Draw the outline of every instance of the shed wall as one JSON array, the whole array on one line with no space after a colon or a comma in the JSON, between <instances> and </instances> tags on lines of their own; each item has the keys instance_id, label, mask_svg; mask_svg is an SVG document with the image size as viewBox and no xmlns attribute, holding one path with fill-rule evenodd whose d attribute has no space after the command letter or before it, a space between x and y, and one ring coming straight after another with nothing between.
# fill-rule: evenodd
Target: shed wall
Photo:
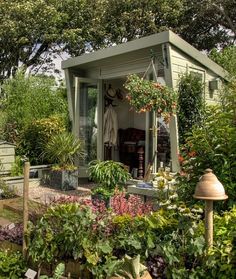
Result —
<instances>
[{"instance_id":1,"label":"shed wall","mask_svg":"<svg viewBox=\"0 0 236 279\"><path fill-rule=\"evenodd\" d=\"M11 171L12 164L15 162L15 148L13 145L7 144L0 144L0 173L7 173Z\"/></svg>"},{"instance_id":2,"label":"shed wall","mask_svg":"<svg viewBox=\"0 0 236 279\"><path fill-rule=\"evenodd\" d=\"M220 90L214 90L212 93L209 89L209 81L214 80L219 78L218 76L208 69L199 63L191 57L184 53L180 50L173 46L171 46L171 54L172 72L173 86L176 90L178 87L178 82L181 75L187 72L189 73L190 71L199 72L203 74L204 75L205 91L204 96L206 103L210 104L214 104L218 102L219 100L220 95L219 94Z\"/></svg>"}]
</instances>

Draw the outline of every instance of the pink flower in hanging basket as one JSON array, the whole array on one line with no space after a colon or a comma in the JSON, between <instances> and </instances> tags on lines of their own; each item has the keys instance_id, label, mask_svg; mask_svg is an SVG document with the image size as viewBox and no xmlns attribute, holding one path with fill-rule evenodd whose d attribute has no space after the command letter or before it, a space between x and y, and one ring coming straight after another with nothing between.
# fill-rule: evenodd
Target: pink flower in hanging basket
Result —
<instances>
[{"instance_id":1,"label":"pink flower in hanging basket","mask_svg":"<svg viewBox=\"0 0 236 279\"><path fill-rule=\"evenodd\" d=\"M159 83L150 80L146 80L142 78L135 74L127 76L127 80L124 86L129 91L126 97L130 104L133 109L137 112L154 111L163 116L164 120L168 123L170 120L170 116L175 113L176 109L177 95L174 90L173 90L167 86L164 86Z\"/></svg>"}]
</instances>

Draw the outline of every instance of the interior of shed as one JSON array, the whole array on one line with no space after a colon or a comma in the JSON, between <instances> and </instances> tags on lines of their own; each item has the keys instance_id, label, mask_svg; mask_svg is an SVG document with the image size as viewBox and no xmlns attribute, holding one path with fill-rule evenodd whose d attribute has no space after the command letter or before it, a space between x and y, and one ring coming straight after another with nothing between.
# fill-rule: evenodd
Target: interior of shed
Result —
<instances>
[{"instance_id":1,"label":"interior of shed","mask_svg":"<svg viewBox=\"0 0 236 279\"><path fill-rule=\"evenodd\" d=\"M116 144L111 144L105 140L104 147L104 160L112 160L119 161L125 164L135 179L139 176L140 168L143 168L143 173L145 170L145 146L146 124L146 118L145 113L138 113L133 110L129 104L128 100L126 98L127 91L124 87L126 77L119 77L121 78L104 80L103 95L104 93L104 117L109 106L112 111L113 111L117 118L117 140ZM160 118L159 124L158 139L158 151L157 158L160 164L161 161L166 165L170 162L170 141L168 128ZM103 125L107 125L105 121Z\"/></svg>"}]
</instances>

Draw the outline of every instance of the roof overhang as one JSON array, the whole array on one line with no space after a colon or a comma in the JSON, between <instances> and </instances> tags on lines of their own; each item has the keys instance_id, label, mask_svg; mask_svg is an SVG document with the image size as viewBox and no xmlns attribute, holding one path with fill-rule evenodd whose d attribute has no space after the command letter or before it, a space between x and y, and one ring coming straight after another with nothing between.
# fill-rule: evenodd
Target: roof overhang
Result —
<instances>
[{"instance_id":1,"label":"roof overhang","mask_svg":"<svg viewBox=\"0 0 236 279\"><path fill-rule=\"evenodd\" d=\"M106 59L112 58L112 57L140 50L141 49L148 48L166 43L170 43L182 51L219 76L227 81L229 73L220 66L210 59L206 55L199 51L177 35L171 31L165 31L160 33L137 39L124 43L118 45L105 48L91 53L87 53L80 56L74 58L70 58L61 62L62 69L72 68L77 67L85 67L90 65L96 62Z\"/></svg>"}]
</instances>

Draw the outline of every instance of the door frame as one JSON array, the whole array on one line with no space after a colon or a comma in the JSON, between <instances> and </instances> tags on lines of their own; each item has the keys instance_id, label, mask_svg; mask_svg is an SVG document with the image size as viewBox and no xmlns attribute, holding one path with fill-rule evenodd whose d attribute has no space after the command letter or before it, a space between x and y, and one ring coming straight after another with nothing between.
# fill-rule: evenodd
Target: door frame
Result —
<instances>
[{"instance_id":1,"label":"door frame","mask_svg":"<svg viewBox=\"0 0 236 279\"><path fill-rule=\"evenodd\" d=\"M102 92L102 83L103 83L101 79L93 79L76 76L74 76L75 85L74 106L74 113L73 117L74 121L73 126L73 133L77 138L79 137L80 121L80 100L79 96L80 92L80 84L83 83L91 83L97 85L97 139L97 159L102 160L103 160L103 148L104 150L103 144L101 144L103 141L103 106L104 104ZM88 177L88 175L87 171L88 167L86 166L80 166L79 173L79 177Z\"/></svg>"}]
</instances>

